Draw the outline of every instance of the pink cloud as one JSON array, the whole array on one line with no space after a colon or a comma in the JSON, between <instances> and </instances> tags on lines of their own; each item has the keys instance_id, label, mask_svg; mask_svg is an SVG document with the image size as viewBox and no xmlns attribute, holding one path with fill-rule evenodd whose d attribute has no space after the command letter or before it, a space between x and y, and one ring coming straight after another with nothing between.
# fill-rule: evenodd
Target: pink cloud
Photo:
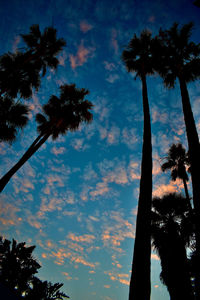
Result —
<instances>
[{"instance_id":1,"label":"pink cloud","mask_svg":"<svg viewBox=\"0 0 200 300\"><path fill-rule=\"evenodd\" d=\"M157 254L153 254L152 252L151 257L151 259L160 261L160 259Z\"/></svg>"},{"instance_id":2,"label":"pink cloud","mask_svg":"<svg viewBox=\"0 0 200 300\"><path fill-rule=\"evenodd\" d=\"M70 62L71 66L72 69L76 69L76 67L81 66L85 63L87 62L89 57L92 57L93 53L95 49L91 47L86 48L83 44L83 42L79 45L77 53L75 56L72 54L69 55Z\"/></svg>"},{"instance_id":3,"label":"pink cloud","mask_svg":"<svg viewBox=\"0 0 200 300\"><path fill-rule=\"evenodd\" d=\"M119 47L117 39L117 33L116 29L112 29L111 36L111 45L114 50L115 54L117 55L118 53Z\"/></svg>"},{"instance_id":4,"label":"pink cloud","mask_svg":"<svg viewBox=\"0 0 200 300\"><path fill-rule=\"evenodd\" d=\"M80 30L84 33L85 33L92 29L94 27L86 21L81 21L80 24Z\"/></svg>"},{"instance_id":5,"label":"pink cloud","mask_svg":"<svg viewBox=\"0 0 200 300\"><path fill-rule=\"evenodd\" d=\"M60 147L58 148L54 146L51 150L51 152L55 155L63 154L66 150L66 148L64 147Z\"/></svg>"},{"instance_id":6,"label":"pink cloud","mask_svg":"<svg viewBox=\"0 0 200 300\"><path fill-rule=\"evenodd\" d=\"M180 180L176 180L176 182L171 182L171 183L167 185L163 184L156 186L154 191L153 192L153 197L162 197L164 194L169 193L180 192L183 187L183 185Z\"/></svg>"}]
</instances>

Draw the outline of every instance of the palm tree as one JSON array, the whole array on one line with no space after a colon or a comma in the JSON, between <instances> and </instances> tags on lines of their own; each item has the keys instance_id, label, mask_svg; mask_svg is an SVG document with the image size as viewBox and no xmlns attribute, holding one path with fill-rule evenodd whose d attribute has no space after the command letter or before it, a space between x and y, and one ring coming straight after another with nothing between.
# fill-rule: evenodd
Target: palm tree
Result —
<instances>
[{"instance_id":1,"label":"palm tree","mask_svg":"<svg viewBox=\"0 0 200 300\"><path fill-rule=\"evenodd\" d=\"M27 124L28 120L28 107L18 102L16 104L15 102L12 98L7 96L3 97L0 96L0 142L4 141L5 142L9 142L11 143L16 137L18 128L22 128Z\"/></svg>"},{"instance_id":2,"label":"palm tree","mask_svg":"<svg viewBox=\"0 0 200 300\"><path fill-rule=\"evenodd\" d=\"M54 141L59 135L63 135L67 133L67 131L74 131L78 129L80 124L85 122L88 123L92 121L92 115L89 110L93 107L92 103L83 98L90 92L84 88L80 89L76 89L75 84L70 85L66 84L60 87L60 98L54 95L50 97L48 103L43 106L43 114L36 114L36 120L38 123L38 127L37 127L39 134L32 144L17 163L0 179L0 192L2 191L11 178L24 164L45 142L50 136L51 136Z\"/></svg>"},{"instance_id":3,"label":"palm tree","mask_svg":"<svg viewBox=\"0 0 200 300\"><path fill-rule=\"evenodd\" d=\"M21 112L19 109L20 107L19 100L14 102L14 99L19 98L27 99L31 97L33 88L38 91L41 81L41 71L43 76L44 76L48 67L52 69L56 69L59 62L57 56L66 44L63 38L57 38L57 34L56 29L49 27L45 29L43 33L40 32L39 25L32 25L30 28L30 33L25 35L21 35L26 46L22 51L18 49L16 53L6 53L0 57L0 108L11 106L8 110L4 110L4 114L0 121L1 123L1 135L6 137L0 140L11 142L16 138L17 130L18 128L22 128L27 124L28 105L21 105ZM18 110L19 114L15 114L14 120L11 124L11 112L11 111ZM22 120L22 115L23 117L23 123Z\"/></svg>"},{"instance_id":4,"label":"palm tree","mask_svg":"<svg viewBox=\"0 0 200 300\"><path fill-rule=\"evenodd\" d=\"M33 61L35 66L37 66L38 70L42 70L42 75L45 76L47 67L54 69L56 69L59 63L58 57L56 57L66 44L65 40L61 38L57 39L57 30L52 27L45 28L43 35L40 31L39 25L32 25L30 28L30 33L21 35L23 39L26 44L26 50L27 62Z\"/></svg>"},{"instance_id":5,"label":"palm tree","mask_svg":"<svg viewBox=\"0 0 200 300\"><path fill-rule=\"evenodd\" d=\"M66 43L63 38L57 38L57 31L52 27L45 28L42 34L40 30L39 25L32 25L30 28L30 33L21 35L26 46L22 50L22 51L18 49L16 53L6 53L0 57L0 94L2 95L5 93L15 99L18 95L23 98L27 98L31 97L33 88L38 89L40 85L41 76L40 74L42 70L42 76L44 76L48 67L53 69L57 68L59 62L57 56L61 50L62 50Z\"/></svg>"},{"instance_id":6,"label":"palm tree","mask_svg":"<svg viewBox=\"0 0 200 300\"><path fill-rule=\"evenodd\" d=\"M187 258L187 248L190 244L190 240L193 236L193 232L191 224L189 220L190 216L190 208L187 199L180 194L171 193L165 195L161 198L157 197L153 199L152 204L152 245L160 257L162 270L160 276L162 282L166 285L170 295L170 300L185 299L194 299L194 295L192 289L192 283L190 277L190 271L189 262Z\"/></svg>"},{"instance_id":7,"label":"palm tree","mask_svg":"<svg viewBox=\"0 0 200 300\"><path fill-rule=\"evenodd\" d=\"M144 121L143 138L142 160L141 165L141 172L140 189L138 205L138 210L136 228L136 234L132 267L132 270L129 293L129 300L146 300L150 299L151 286L150 281L150 267L151 245L151 235L150 231L151 223L150 219L151 215L152 187L152 155L151 132L151 124L147 90L146 75L153 74L151 48L152 42L151 33L144 30L138 38L135 34L126 49L123 52L122 59L125 64L128 71L136 73L136 77L140 78L142 82L143 108Z\"/></svg>"},{"instance_id":8,"label":"palm tree","mask_svg":"<svg viewBox=\"0 0 200 300\"><path fill-rule=\"evenodd\" d=\"M172 144L165 158L164 157L165 161L161 166L163 172L167 170L171 170L171 178L174 182L178 178L182 180L184 185L186 199L187 199L190 209L192 209L187 185L187 181L189 180L186 169L187 168L185 167L190 165L188 157L185 148L181 145L183 144L177 143L179 144Z\"/></svg>"},{"instance_id":9,"label":"palm tree","mask_svg":"<svg viewBox=\"0 0 200 300\"><path fill-rule=\"evenodd\" d=\"M200 171L200 150L199 139L191 106L187 87L187 83L195 80L200 77L200 44L196 44L190 41L189 40L193 26L192 23L185 24L179 30L177 22L170 29L165 31L161 30L160 31L158 40L161 46L157 54L156 60L157 62L156 68L160 75L163 77L165 85L170 88L174 87L176 79L178 79L180 87L183 113L185 122L189 153L191 168L191 174L193 193L193 200L196 219L195 217L197 252L200 257ZM197 293L200 299L200 286L197 286ZM199 273L199 280L196 282L200 281L200 270Z\"/></svg>"}]
</instances>

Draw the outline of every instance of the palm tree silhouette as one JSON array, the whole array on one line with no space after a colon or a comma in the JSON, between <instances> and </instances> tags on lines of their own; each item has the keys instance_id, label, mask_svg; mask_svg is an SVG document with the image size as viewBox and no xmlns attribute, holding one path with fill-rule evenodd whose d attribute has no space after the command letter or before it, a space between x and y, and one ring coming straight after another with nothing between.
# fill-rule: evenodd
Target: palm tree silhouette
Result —
<instances>
[{"instance_id":1,"label":"palm tree silhouette","mask_svg":"<svg viewBox=\"0 0 200 300\"><path fill-rule=\"evenodd\" d=\"M160 257L162 270L160 276L162 282L166 285L170 295L170 300L185 299L194 299L192 288L192 283L190 277L190 271L186 248L190 245L190 240L193 236L193 232L190 220L190 210L187 199L180 194L171 193L165 195L161 198L157 197L153 198L152 205L152 245Z\"/></svg>"},{"instance_id":2,"label":"palm tree silhouette","mask_svg":"<svg viewBox=\"0 0 200 300\"><path fill-rule=\"evenodd\" d=\"M26 46L20 50L24 50L20 52L18 48L17 53L6 53L0 57L0 94L2 95L5 93L15 99L18 95L22 98L28 98L32 96L32 88L38 89L40 85L41 78L40 74L42 70L42 76L44 76L48 67L53 69L57 68L59 62L57 56L61 50L62 50L66 43L63 38L57 38L57 30L51 27L46 28L42 34L40 30L39 25L32 25L30 28L30 33L21 35Z\"/></svg>"},{"instance_id":3,"label":"palm tree silhouette","mask_svg":"<svg viewBox=\"0 0 200 300\"><path fill-rule=\"evenodd\" d=\"M51 27L46 28L43 33L40 32L39 25L32 25L30 28L30 33L25 35L21 35L25 43L26 47L22 49L18 49L16 53L6 53L0 57L0 108L4 108L6 106L5 102L7 101L7 107L9 103L11 108L6 111L4 109L4 115L0 122L1 122L1 135L7 137L0 140L11 142L16 138L17 130L18 128L22 128L27 124L28 105L21 105L21 111L18 109L20 108L19 99L22 98L27 99L31 97L33 89L38 90L41 83L41 77L45 75L47 68L56 69L59 62L57 56L66 44L63 38L57 38L57 30ZM15 114L13 123L11 123L11 111L18 110L19 114ZM22 115L23 117L23 123L22 120Z\"/></svg>"},{"instance_id":4,"label":"palm tree silhouette","mask_svg":"<svg viewBox=\"0 0 200 300\"><path fill-rule=\"evenodd\" d=\"M163 77L165 85L169 87L169 88L174 87L176 79L178 79L180 87L183 111L186 130L191 168L190 167L193 192L193 203L196 217L195 218L197 252L199 256L199 262L200 260L200 171L199 173L200 165L200 150L199 139L191 106L190 99L187 87L187 83L195 80L200 77L200 45L194 43L189 40L193 26L193 23L185 24L179 30L177 22L168 30L164 31L160 30L159 36L160 48L157 52L157 64L156 68L160 75ZM200 300L200 286L197 286L197 293ZM199 280L200 282L200 271L199 273Z\"/></svg>"},{"instance_id":5,"label":"palm tree silhouette","mask_svg":"<svg viewBox=\"0 0 200 300\"><path fill-rule=\"evenodd\" d=\"M152 155L151 132L151 124L147 90L146 75L153 74L151 49L152 43L151 33L144 30L138 38L135 34L126 49L123 51L122 58L127 68L128 72L135 72L142 82L143 108L144 119L143 140L141 171L140 189L138 205L138 210L136 228L136 234L132 267L132 271L129 292L129 299L140 300L146 300L150 299L150 266L151 244L151 235L150 231L151 223L150 219L151 215L152 187Z\"/></svg>"},{"instance_id":6,"label":"palm tree silhouette","mask_svg":"<svg viewBox=\"0 0 200 300\"><path fill-rule=\"evenodd\" d=\"M177 143L179 144L172 144L165 158L164 157L165 161L161 166L162 171L171 170L171 178L174 182L178 178L182 180L184 185L186 199L187 199L190 209L192 209L187 185L187 181L189 180L186 169L186 166L190 166L189 160L185 149L182 145L183 144Z\"/></svg>"},{"instance_id":7,"label":"palm tree silhouette","mask_svg":"<svg viewBox=\"0 0 200 300\"><path fill-rule=\"evenodd\" d=\"M50 97L48 103L43 106L43 114L36 114L36 120L38 123L38 127L37 127L39 134L38 136L21 158L0 180L0 192L2 191L11 178L24 164L45 142L50 136L51 136L54 141L59 135L63 135L67 133L67 131L74 131L78 129L80 124L85 122L88 123L92 121L92 115L89 110L93 107L92 103L83 98L90 92L84 88L80 89L76 88L74 83L70 85L66 84L60 87L60 98L54 95Z\"/></svg>"},{"instance_id":8,"label":"palm tree silhouette","mask_svg":"<svg viewBox=\"0 0 200 300\"><path fill-rule=\"evenodd\" d=\"M3 97L0 96L0 142L4 141L5 142L11 142L15 140L18 128L22 128L27 124L28 120L28 107L25 105L18 102L15 103L15 102L12 98L7 96Z\"/></svg>"},{"instance_id":9,"label":"palm tree silhouette","mask_svg":"<svg viewBox=\"0 0 200 300\"><path fill-rule=\"evenodd\" d=\"M30 33L21 35L23 39L26 44L26 62L32 61L39 71L42 70L42 77L46 74L47 67L54 69L56 69L59 63L57 56L66 44L65 40L61 38L57 39L57 30L52 27L45 28L45 29L42 35L38 24L30 26Z\"/></svg>"}]
</instances>

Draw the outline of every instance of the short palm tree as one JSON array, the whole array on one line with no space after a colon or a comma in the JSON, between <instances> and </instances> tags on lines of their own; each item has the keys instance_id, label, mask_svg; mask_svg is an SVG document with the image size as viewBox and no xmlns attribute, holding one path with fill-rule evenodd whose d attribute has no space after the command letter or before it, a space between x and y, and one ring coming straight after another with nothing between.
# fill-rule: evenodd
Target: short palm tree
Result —
<instances>
[{"instance_id":1,"label":"short palm tree","mask_svg":"<svg viewBox=\"0 0 200 300\"><path fill-rule=\"evenodd\" d=\"M165 161L161 166L163 172L167 170L171 170L171 178L174 182L178 178L182 180L184 185L186 199L187 199L190 209L192 209L187 185L187 181L189 180L186 168L190 166L189 160L184 147L180 143L178 144L172 144L165 158L164 157Z\"/></svg>"},{"instance_id":2,"label":"short palm tree","mask_svg":"<svg viewBox=\"0 0 200 300\"><path fill-rule=\"evenodd\" d=\"M74 131L78 129L80 125L85 122L88 123L92 121L92 115L90 111L93 105L88 101L83 98L90 92L84 88L80 89L76 88L74 83L70 85L66 84L60 87L60 98L54 95L50 97L48 103L43 106L43 114L36 114L36 120L38 124L37 128L39 133L38 137L35 140L22 157L0 180L0 192L2 191L11 178L24 164L45 142L50 136L51 136L54 141L59 135L63 135L70 131Z\"/></svg>"},{"instance_id":3,"label":"short palm tree","mask_svg":"<svg viewBox=\"0 0 200 300\"><path fill-rule=\"evenodd\" d=\"M153 74L151 49L152 45L152 40L151 33L147 31L143 31L139 37L134 35L127 47L123 52L122 59L125 64L128 71L136 73L136 76L140 78L142 82L143 108L144 121L143 138L142 160L141 167L140 194L139 192L138 210L136 228L136 235L134 249L131 278L129 292L129 300L146 300L150 299L150 267L151 245L151 235L150 231L151 223L151 212L152 190L152 155L151 132L151 123L147 89L146 76Z\"/></svg>"},{"instance_id":4,"label":"short palm tree","mask_svg":"<svg viewBox=\"0 0 200 300\"><path fill-rule=\"evenodd\" d=\"M27 124L28 120L28 110L27 106L18 102L14 103L16 102L11 98L7 96L3 97L0 96L0 142L4 141L5 142L11 142L15 139L18 129L22 128Z\"/></svg>"},{"instance_id":5,"label":"short palm tree","mask_svg":"<svg viewBox=\"0 0 200 300\"><path fill-rule=\"evenodd\" d=\"M152 202L152 245L160 257L162 270L160 276L162 282L166 285L170 295L170 300L185 299L194 299L190 274L190 269L189 262L187 258L187 248L190 244L190 241L193 237L193 229L189 220L190 216L190 210L187 199L180 194L172 193L171 194L167 194L160 198L158 197L154 198Z\"/></svg>"},{"instance_id":6,"label":"short palm tree","mask_svg":"<svg viewBox=\"0 0 200 300\"><path fill-rule=\"evenodd\" d=\"M188 143L189 154L191 167L190 166L193 192L193 201L196 217L195 221L196 229L196 234L197 252L199 256L199 262L200 260L200 171L199 173L200 165L200 147L198 134L192 110L187 85L188 82L194 81L200 77L200 44L196 44L189 40L192 32L193 24L191 23L183 25L179 30L177 22L168 30L160 30L159 36L160 48L156 60L156 68L159 74L163 77L165 85L170 88L174 87L176 79L178 79L181 93L182 105ZM197 286L197 294L200 299L200 286ZM200 269L199 271L199 280L200 282Z\"/></svg>"}]
</instances>

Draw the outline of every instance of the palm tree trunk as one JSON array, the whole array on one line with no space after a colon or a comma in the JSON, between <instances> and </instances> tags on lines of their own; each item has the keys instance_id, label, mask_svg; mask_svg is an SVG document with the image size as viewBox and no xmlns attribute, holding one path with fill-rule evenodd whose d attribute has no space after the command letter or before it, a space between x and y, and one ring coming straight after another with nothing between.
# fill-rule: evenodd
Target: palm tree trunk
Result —
<instances>
[{"instance_id":1,"label":"palm tree trunk","mask_svg":"<svg viewBox=\"0 0 200 300\"><path fill-rule=\"evenodd\" d=\"M150 298L151 287L150 276L151 254L151 213L152 191L152 156L151 133L151 128L150 115L147 90L146 77L145 75L141 77L142 81L143 105L144 121L143 144L141 170L140 191L139 196L138 207L138 211L136 225L136 233L133 258L131 279L130 283L129 296L129 300L149 300Z\"/></svg>"},{"instance_id":2,"label":"palm tree trunk","mask_svg":"<svg viewBox=\"0 0 200 300\"><path fill-rule=\"evenodd\" d=\"M192 110L191 107L189 96L186 83L183 77L180 76L179 79L181 93L182 99L182 104L183 110L187 136L189 153L191 165L191 174L193 193L193 200L195 215L196 239L196 246L198 258L198 261L200 261L200 171L199 173L200 167L200 150L199 139ZM196 287L197 299L200 299L200 286L199 283ZM200 283L200 271L199 269L198 280L195 281Z\"/></svg>"},{"instance_id":3,"label":"palm tree trunk","mask_svg":"<svg viewBox=\"0 0 200 300\"><path fill-rule=\"evenodd\" d=\"M44 143L48 138L50 135L50 133L46 133L44 136L44 134L40 134L31 145L18 162L0 179L0 193L1 193L11 178L25 163Z\"/></svg>"},{"instance_id":4,"label":"palm tree trunk","mask_svg":"<svg viewBox=\"0 0 200 300\"><path fill-rule=\"evenodd\" d=\"M185 179L183 179L183 181L185 193L186 198L188 202L188 206L190 211L192 210L192 206L191 206L189 194L188 189L187 183Z\"/></svg>"}]
</instances>

